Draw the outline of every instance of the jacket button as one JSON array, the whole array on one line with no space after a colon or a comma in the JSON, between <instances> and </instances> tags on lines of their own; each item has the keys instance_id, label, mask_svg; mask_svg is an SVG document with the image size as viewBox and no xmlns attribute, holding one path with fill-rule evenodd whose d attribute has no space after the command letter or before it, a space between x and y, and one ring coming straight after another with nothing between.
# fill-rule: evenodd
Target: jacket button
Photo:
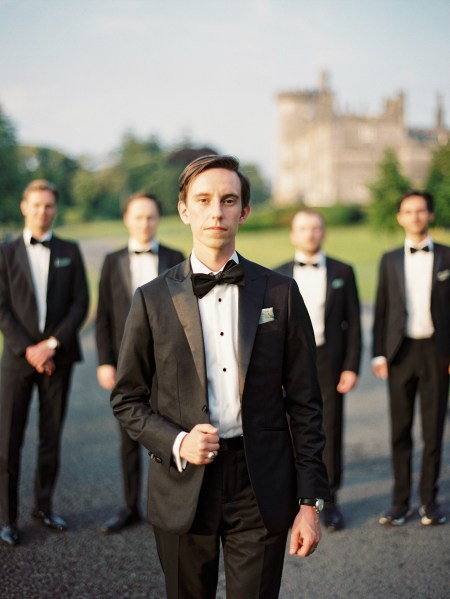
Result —
<instances>
[{"instance_id":1,"label":"jacket button","mask_svg":"<svg viewBox=\"0 0 450 599\"><path fill-rule=\"evenodd\" d=\"M202 406L202 410L204 413L208 413L208 407L206 404Z\"/></svg>"}]
</instances>

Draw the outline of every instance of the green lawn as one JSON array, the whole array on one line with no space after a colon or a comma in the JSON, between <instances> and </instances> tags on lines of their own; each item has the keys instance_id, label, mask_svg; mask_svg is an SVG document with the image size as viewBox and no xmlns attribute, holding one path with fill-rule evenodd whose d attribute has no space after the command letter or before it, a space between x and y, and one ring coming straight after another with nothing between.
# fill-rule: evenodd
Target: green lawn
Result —
<instances>
[{"instance_id":1,"label":"green lawn","mask_svg":"<svg viewBox=\"0 0 450 599\"><path fill-rule=\"evenodd\" d=\"M400 229L394 234L375 232L367 225L355 225L351 226L328 228L325 251L331 255L352 264L355 268L360 295L363 302L373 302L377 278L378 263L382 254L386 251L403 243L403 236ZM246 232L244 224L237 237L237 250L248 258L271 268L292 258L293 249L289 241L289 229L278 229ZM98 237L116 237L126 243L126 231L120 222L109 223L99 222L70 227L60 230L62 236L77 239ZM188 254L191 249L191 237L189 228L182 224L177 216L164 218L159 231L159 237L163 243L177 248ZM450 231L436 229L431 232L435 240L450 245ZM95 286L96 282L91 278L90 284Z\"/></svg>"}]
</instances>

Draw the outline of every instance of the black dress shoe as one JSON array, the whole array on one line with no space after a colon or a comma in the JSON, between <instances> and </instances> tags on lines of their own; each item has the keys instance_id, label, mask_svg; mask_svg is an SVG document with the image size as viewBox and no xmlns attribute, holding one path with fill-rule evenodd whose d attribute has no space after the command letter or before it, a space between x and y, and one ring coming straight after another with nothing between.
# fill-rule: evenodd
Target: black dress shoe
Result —
<instances>
[{"instance_id":1,"label":"black dress shoe","mask_svg":"<svg viewBox=\"0 0 450 599\"><path fill-rule=\"evenodd\" d=\"M324 525L326 529L330 532L341 530L344 528L344 519L342 514L338 507L334 503L326 507L323 512L324 516Z\"/></svg>"},{"instance_id":2,"label":"black dress shoe","mask_svg":"<svg viewBox=\"0 0 450 599\"><path fill-rule=\"evenodd\" d=\"M68 526L64 519L59 516L55 514L47 513L41 510L37 509L33 511L32 516L34 519L39 520L42 524L51 529L57 531L62 532L67 530Z\"/></svg>"},{"instance_id":3,"label":"black dress shoe","mask_svg":"<svg viewBox=\"0 0 450 599\"><path fill-rule=\"evenodd\" d=\"M0 537L1 541L8 545L13 546L18 545L20 541L19 530L13 525L8 524L3 526L0 530Z\"/></svg>"},{"instance_id":4,"label":"black dress shoe","mask_svg":"<svg viewBox=\"0 0 450 599\"><path fill-rule=\"evenodd\" d=\"M118 532L122 530L122 529L142 520L138 510L134 509L127 508L123 508L118 514L112 517L103 525L101 529L103 533L108 534Z\"/></svg>"}]
</instances>

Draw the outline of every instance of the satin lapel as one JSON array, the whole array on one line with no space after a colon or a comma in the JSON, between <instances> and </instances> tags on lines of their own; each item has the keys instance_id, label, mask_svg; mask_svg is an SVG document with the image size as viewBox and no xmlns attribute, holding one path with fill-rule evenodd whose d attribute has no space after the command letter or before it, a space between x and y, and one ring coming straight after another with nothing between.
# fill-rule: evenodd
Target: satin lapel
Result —
<instances>
[{"instance_id":1,"label":"satin lapel","mask_svg":"<svg viewBox=\"0 0 450 599\"><path fill-rule=\"evenodd\" d=\"M244 266L245 272L245 283L244 287L239 288L239 312L238 335L238 358L239 380L239 390L241 401L242 399L246 376L250 361L256 334L263 305L266 286L266 277L259 274L249 262L239 255L239 261Z\"/></svg>"},{"instance_id":2,"label":"satin lapel","mask_svg":"<svg viewBox=\"0 0 450 599\"><path fill-rule=\"evenodd\" d=\"M129 298L131 298L133 294L131 277L130 262L129 254L128 249L124 249L120 255L118 259L118 264L119 268L120 278L127 292Z\"/></svg>"},{"instance_id":3,"label":"satin lapel","mask_svg":"<svg viewBox=\"0 0 450 599\"><path fill-rule=\"evenodd\" d=\"M24 292L32 298L33 313L29 315L35 327L36 333L37 335L39 331L38 316L38 312L36 300L36 295L29 261L27 251L22 237L17 240L16 265L19 271L22 271L28 290ZM20 297L18 301L22 301Z\"/></svg>"},{"instance_id":4,"label":"satin lapel","mask_svg":"<svg viewBox=\"0 0 450 599\"><path fill-rule=\"evenodd\" d=\"M434 255L432 274L432 288L433 290L437 282L437 275L439 271L442 259L442 253L439 247L435 244L433 253Z\"/></svg>"},{"instance_id":5,"label":"satin lapel","mask_svg":"<svg viewBox=\"0 0 450 599\"><path fill-rule=\"evenodd\" d=\"M404 306L406 305L405 275L405 271L404 262L405 258L404 249L400 248L394 255L394 267L398 284L400 295L401 300Z\"/></svg>"},{"instance_id":6,"label":"satin lapel","mask_svg":"<svg viewBox=\"0 0 450 599\"><path fill-rule=\"evenodd\" d=\"M30 292L34 295L35 294L34 287L29 260L25 244L22 238L17 239L17 261L18 267L23 273L27 281L30 288Z\"/></svg>"},{"instance_id":7,"label":"satin lapel","mask_svg":"<svg viewBox=\"0 0 450 599\"><path fill-rule=\"evenodd\" d=\"M206 379L205 355L201 323L198 305L198 301L193 292L190 276L191 272L189 258L178 265L178 268L165 278L170 292L175 309L189 344L199 379L207 396Z\"/></svg>"},{"instance_id":8,"label":"satin lapel","mask_svg":"<svg viewBox=\"0 0 450 599\"><path fill-rule=\"evenodd\" d=\"M49 298L49 291L51 287L55 273L56 269L55 264L55 257L57 256L58 240L55 236L52 236L50 244L50 252L49 267L47 285L47 303Z\"/></svg>"}]
</instances>

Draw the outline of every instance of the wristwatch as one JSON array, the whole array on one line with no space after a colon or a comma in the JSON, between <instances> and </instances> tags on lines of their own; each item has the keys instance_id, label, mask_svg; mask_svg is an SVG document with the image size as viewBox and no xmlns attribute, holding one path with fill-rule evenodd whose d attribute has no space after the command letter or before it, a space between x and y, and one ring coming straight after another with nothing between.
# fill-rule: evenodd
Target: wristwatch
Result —
<instances>
[{"instance_id":1,"label":"wristwatch","mask_svg":"<svg viewBox=\"0 0 450 599\"><path fill-rule=\"evenodd\" d=\"M299 505L305 505L310 506L315 508L317 514L318 514L323 510L324 506L324 500L320 498L300 498L299 501Z\"/></svg>"},{"instance_id":2,"label":"wristwatch","mask_svg":"<svg viewBox=\"0 0 450 599\"><path fill-rule=\"evenodd\" d=\"M47 347L50 349L56 350L58 348L60 344L58 340L54 337L52 336L48 338L47 343Z\"/></svg>"}]
</instances>

